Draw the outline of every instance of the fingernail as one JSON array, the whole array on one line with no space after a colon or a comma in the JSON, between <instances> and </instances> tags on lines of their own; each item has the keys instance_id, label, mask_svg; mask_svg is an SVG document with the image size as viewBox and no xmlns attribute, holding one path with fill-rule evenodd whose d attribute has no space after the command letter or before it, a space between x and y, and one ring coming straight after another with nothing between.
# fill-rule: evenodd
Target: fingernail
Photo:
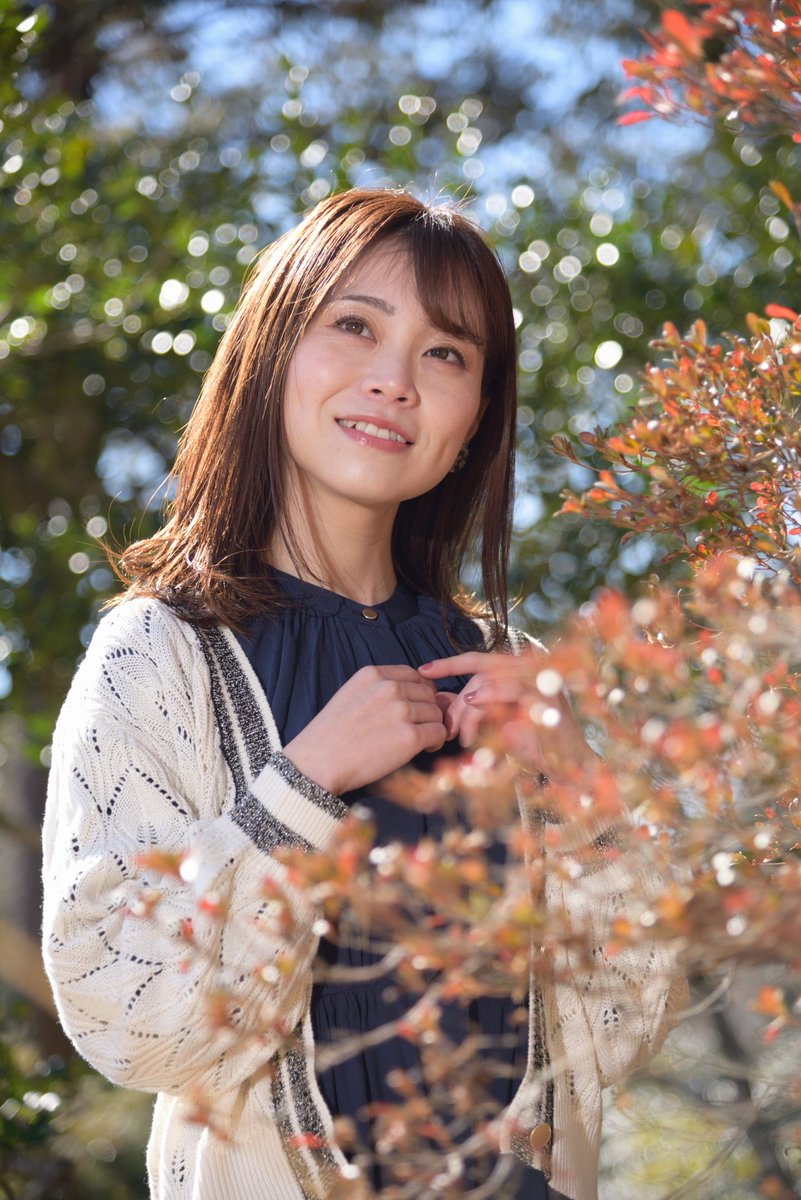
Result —
<instances>
[{"instance_id":1,"label":"fingernail","mask_svg":"<svg viewBox=\"0 0 801 1200\"><path fill-rule=\"evenodd\" d=\"M433 665L433 662L426 662L428 663L421 664L418 668L418 670L422 671L430 669Z\"/></svg>"},{"instance_id":2,"label":"fingernail","mask_svg":"<svg viewBox=\"0 0 801 1200\"><path fill-rule=\"evenodd\" d=\"M479 695L480 688L468 693L464 694L462 698L465 702L472 703L476 700Z\"/></svg>"}]
</instances>

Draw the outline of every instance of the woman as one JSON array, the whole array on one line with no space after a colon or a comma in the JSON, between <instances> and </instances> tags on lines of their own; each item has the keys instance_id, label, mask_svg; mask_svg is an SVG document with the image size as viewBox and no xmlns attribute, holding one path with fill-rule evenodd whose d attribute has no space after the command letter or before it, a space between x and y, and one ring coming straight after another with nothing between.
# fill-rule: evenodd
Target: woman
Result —
<instances>
[{"instance_id":1,"label":"woman","mask_svg":"<svg viewBox=\"0 0 801 1200\"><path fill-rule=\"evenodd\" d=\"M83 1055L113 1081L158 1093L147 1157L151 1193L164 1200L323 1197L355 1170L330 1139L332 1115L351 1115L368 1141L363 1104L391 1097L385 1072L410 1063L397 1039L315 1079L313 1040L372 1029L399 1013L385 986L366 991L325 982L324 962L373 963L371 951L319 943L314 911L292 894L295 942L291 971L269 967L279 947L264 923L265 879L286 882L275 846L325 847L355 798L372 805L381 841L419 838L426 821L381 799L377 782L417 757L473 742L502 652L508 649L505 578L509 538L515 411L514 325L508 288L497 260L473 226L452 207L428 207L400 191L356 190L328 199L267 250L248 283L208 375L176 460L177 490L165 528L121 555L128 591L99 625L57 725L45 832L44 956L64 1025ZM631 970L631 1012L593 1025L592 1001L534 980L526 1045L509 1050L502 1147L526 1165L499 1195L545 1200L551 1186L575 1200L595 1197L601 1087L657 1046L665 1030L666 988ZM483 626L458 587L460 567L479 541L486 606ZM509 1032L509 1004L489 1000L473 1014L483 1031ZM222 979L233 998L226 1027L211 1035L207 1007ZM227 1142L187 1119L201 1098L229 1135ZM199 916L198 898L212 896L226 911L225 923ZM151 852L188 856L178 872ZM568 1062L570 1070L549 1070L549 1057ZM188 936L202 952L187 956Z\"/></svg>"}]
</instances>

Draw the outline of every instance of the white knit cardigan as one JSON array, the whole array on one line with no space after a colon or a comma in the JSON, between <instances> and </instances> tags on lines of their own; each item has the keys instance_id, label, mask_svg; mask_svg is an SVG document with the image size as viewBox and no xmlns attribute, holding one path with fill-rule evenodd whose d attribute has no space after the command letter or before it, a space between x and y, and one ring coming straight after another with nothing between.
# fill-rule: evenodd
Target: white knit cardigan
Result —
<instances>
[{"instance_id":1,"label":"white knit cardigan","mask_svg":"<svg viewBox=\"0 0 801 1200\"><path fill-rule=\"evenodd\" d=\"M325 848L346 811L342 801L302 776L284 756L267 699L235 636L222 626L195 628L158 601L134 599L103 618L67 695L55 732L44 833L44 960L64 1027L82 1056L115 1083L158 1093L146 1157L152 1200L317 1200L326 1196L348 1162L331 1140L331 1119L315 1080L309 1004L316 949L315 911L286 884L285 869L271 854L276 845ZM659 1047L682 996L666 952L653 945L607 958L599 946L591 974L575 965L572 984L532 980L528 1070L503 1127L503 1147L550 1174L551 1185L575 1200L596 1200L602 1087L620 1079ZM607 928L609 908L624 909L631 877L602 853L605 831L598 825L588 846L598 868L569 883L555 871L547 899ZM266 915L266 879L286 888L296 922L295 970L265 970L283 946ZM155 850L192 856L183 877L136 864L139 856ZM214 1031L208 1020L209 1003L222 984L233 999L230 1025ZM190 1116L203 1096L230 1135L227 1141ZM212 894L228 910L225 922L202 917L197 901ZM268 1032L266 1013L275 1012L298 1037L290 1044ZM534 1152L526 1134L536 1128L535 1144L545 1123L554 1130L551 1145ZM187 955L187 920L203 953Z\"/></svg>"}]
</instances>

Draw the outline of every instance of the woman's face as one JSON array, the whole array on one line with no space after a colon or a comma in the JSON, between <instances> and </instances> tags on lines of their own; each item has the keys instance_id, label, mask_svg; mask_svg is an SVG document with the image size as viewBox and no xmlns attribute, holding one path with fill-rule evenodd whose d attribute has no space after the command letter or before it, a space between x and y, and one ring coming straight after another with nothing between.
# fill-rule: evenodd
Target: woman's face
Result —
<instances>
[{"instance_id":1,"label":"woman's face","mask_svg":"<svg viewBox=\"0 0 801 1200\"><path fill-rule=\"evenodd\" d=\"M290 478L322 510L345 501L385 513L396 511L400 503L429 491L448 473L462 445L470 439L478 426L482 405L483 347L469 336L453 337L434 326L419 302L412 263L398 246L387 242L365 253L317 312L289 362L284 397L285 435L291 463Z\"/></svg>"}]
</instances>

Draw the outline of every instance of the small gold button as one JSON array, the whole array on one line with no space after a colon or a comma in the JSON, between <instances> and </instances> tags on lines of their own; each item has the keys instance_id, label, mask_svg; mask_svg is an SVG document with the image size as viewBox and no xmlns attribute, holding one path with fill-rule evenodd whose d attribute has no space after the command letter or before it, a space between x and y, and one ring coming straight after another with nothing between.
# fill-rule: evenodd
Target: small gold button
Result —
<instances>
[{"instance_id":1,"label":"small gold button","mask_svg":"<svg viewBox=\"0 0 801 1200\"><path fill-rule=\"evenodd\" d=\"M536 1152L541 1150L547 1145L551 1138L552 1129L548 1124L543 1123L535 1126L532 1130L529 1136L529 1144L532 1150Z\"/></svg>"},{"instance_id":2,"label":"small gold button","mask_svg":"<svg viewBox=\"0 0 801 1200\"><path fill-rule=\"evenodd\" d=\"M362 610L362 614L364 618L371 621L376 620L378 615L377 611L373 608L369 607L364 607Z\"/></svg>"}]
</instances>

